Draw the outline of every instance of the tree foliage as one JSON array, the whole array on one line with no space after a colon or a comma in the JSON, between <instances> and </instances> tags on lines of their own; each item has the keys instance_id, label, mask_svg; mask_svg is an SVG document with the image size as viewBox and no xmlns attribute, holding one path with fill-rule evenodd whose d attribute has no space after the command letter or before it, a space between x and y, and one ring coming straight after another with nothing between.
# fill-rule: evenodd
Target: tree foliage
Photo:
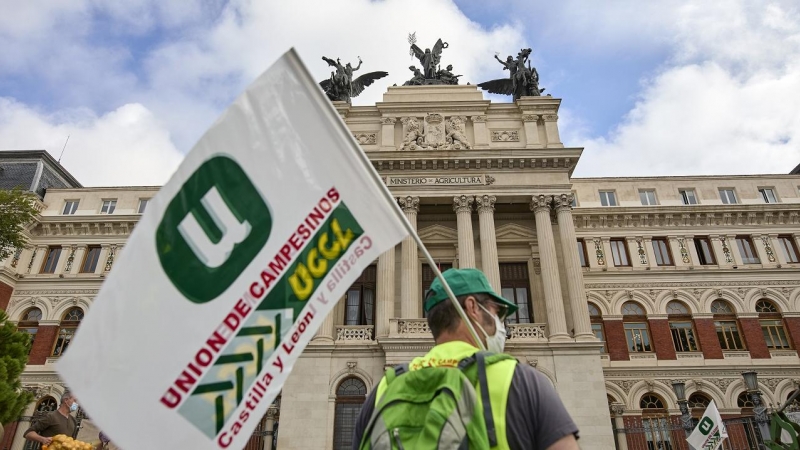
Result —
<instances>
[{"instance_id":1,"label":"tree foliage","mask_svg":"<svg viewBox=\"0 0 800 450\"><path fill-rule=\"evenodd\" d=\"M12 190L0 190L0 261L10 256L15 249L24 247L27 241L24 231L25 227L37 216L38 212L36 208L36 198L35 194L19 189Z\"/></svg>"},{"instance_id":2,"label":"tree foliage","mask_svg":"<svg viewBox=\"0 0 800 450\"><path fill-rule=\"evenodd\" d=\"M33 393L21 390L20 375L23 371L28 360L28 356L31 345L30 335L23 331L19 331L15 325L8 321L8 317L4 311L0 310L0 424L5 424L17 420L25 408L33 399Z\"/></svg>"}]
</instances>

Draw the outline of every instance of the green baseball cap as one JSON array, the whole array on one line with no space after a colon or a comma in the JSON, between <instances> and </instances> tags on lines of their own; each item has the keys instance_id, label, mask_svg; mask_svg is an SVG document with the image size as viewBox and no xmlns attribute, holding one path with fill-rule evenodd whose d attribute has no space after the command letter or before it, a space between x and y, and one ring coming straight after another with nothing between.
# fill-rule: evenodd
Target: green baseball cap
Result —
<instances>
[{"instance_id":1,"label":"green baseball cap","mask_svg":"<svg viewBox=\"0 0 800 450\"><path fill-rule=\"evenodd\" d=\"M480 270L469 268L465 269L450 269L442 273L444 278L456 297L469 294L486 294L492 297L494 301L508 309L508 315L514 314L518 308L515 304L497 294L493 289L485 276ZM433 307L443 301L447 300L448 296L438 276L432 283L430 288L426 294L424 308L426 312L430 311Z\"/></svg>"}]
</instances>

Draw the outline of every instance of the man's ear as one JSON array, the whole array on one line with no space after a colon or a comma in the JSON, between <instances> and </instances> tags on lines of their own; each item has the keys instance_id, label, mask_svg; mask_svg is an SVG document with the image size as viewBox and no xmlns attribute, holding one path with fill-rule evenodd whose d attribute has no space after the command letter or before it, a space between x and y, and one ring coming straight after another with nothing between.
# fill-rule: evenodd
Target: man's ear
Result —
<instances>
[{"instance_id":1,"label":"man's ear","mask_svg":"<svg viewBox=\"0 0 800 450\"><path fill-rule=\"evenodd\" d=\"M475 320L477 320L480 316L481 311L476 298L470 295L465 299L464 304L464 309L468 316Z\"/></svg>"}]
</instances>

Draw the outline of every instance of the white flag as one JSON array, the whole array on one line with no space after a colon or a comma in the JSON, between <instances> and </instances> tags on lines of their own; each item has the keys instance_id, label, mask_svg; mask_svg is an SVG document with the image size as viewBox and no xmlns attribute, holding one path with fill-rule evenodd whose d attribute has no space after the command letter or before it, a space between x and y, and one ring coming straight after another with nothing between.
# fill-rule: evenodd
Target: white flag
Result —
<instances>
[{"instance_id":1,"label":"white flag","mask_svg":"<svg viewBox=\"0 0 800 450\"><path fill-rule=\"evenodd\" d=\"M58 364L58 371L99 426L124 449L242 449L289 374L296 360L334 305L367 266L406 235L401 210L381 195L382 185L342 121L292 49L257 79L223 114L186 157L176 173L148 205L66 354Z\"/></svg>"},{"instance_id":2,"label":"white flag","mask_svg":"<svg viewBox=\"0 0 800 450\"><path fill-rule=\"evenodd\" d=\"M697 450L715 450L721 446L724 438L728 437L726 428L715 404L712 400L704 413L697 426L687 439L690 445Z\"/></svg>"}]
</instances>

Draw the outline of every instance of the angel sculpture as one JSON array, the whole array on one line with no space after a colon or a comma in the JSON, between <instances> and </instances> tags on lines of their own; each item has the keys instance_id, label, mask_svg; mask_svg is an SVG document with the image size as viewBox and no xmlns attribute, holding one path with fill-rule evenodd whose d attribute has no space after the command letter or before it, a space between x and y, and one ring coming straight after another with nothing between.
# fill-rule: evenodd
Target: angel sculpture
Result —
<instances>
[{"instance_id":1,"label":"angel sculpture","mask_svg":"<svg viewBox=\"0 0 800 450\"><path fill-rule=\"evenodd\" d=\"M452 68L448 69L449 77L444 81L441 76L443 71L438 70L441 57L442 50L449 47L448 43L438 39L432 50L427 47L424 51L416 45L416 37L410 34L409 41L411 54L418 59L421 65L421 69L422 79L415 72L415 77L404 84L405 85L438 84L458 84L458 77L449 72Z\"/></svg>"},{"instance_id":2,"label":"angel sculpture","mask_svg":"<svg viewBox=\"0 0 800 450\"><path fill-rule=\"evenodd\" d=\"M335 71L331 72L330 78L319 83L321 87L331 101L341 101L350 103L352 98L361 94L366 87L372 84L376 80L388 76L388 72L380 71L367 73L353 80L354 72L359 70L362 64L360 57L358 66L354 67L349 63L343 66L338 58L335 60L323 56L322 59L327 62L330 66L335 67Z\"/></svg>"},{"instance_id":3,"label":"angel sculpture","mask_svg":"<svg viewBox=\"0 0 800 450\"><path fill-rule=\"evenodd\" d=\"M512 95L515 101L524 96L540 96L545 89L538 86L539 78L537 70L531 67L528 59L532 51L529 47L521 50L518 54L516 59L509 55L504 63L495 54L495 59L504 66L504 70L509 70L510 76L508 78L492 80L477 85L483 89L495 94Z\"/></svg>"}]
</instances>

